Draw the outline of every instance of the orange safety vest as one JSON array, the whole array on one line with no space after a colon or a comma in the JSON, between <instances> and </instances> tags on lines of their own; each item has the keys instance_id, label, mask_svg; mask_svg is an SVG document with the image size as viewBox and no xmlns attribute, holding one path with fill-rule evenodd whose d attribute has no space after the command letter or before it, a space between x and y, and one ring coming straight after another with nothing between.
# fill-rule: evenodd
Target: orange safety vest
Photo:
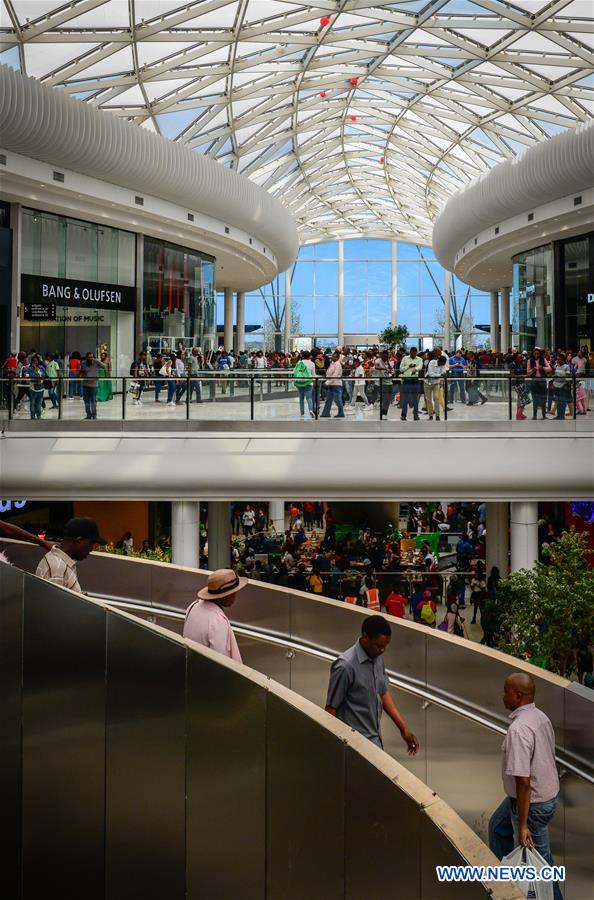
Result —
<instances>
[{"instance_id":1,"label":"orange safety vest","mask_svg":"<svg viewBox=\"0 0 594 900\"><path fill-rule=\"evenodd\" d=\"M377 588L368 588L368 597L367 608L379 612L380 610L379 593Z\"/></svg>"},{"instance_id":2,"label":"orange safety vest","mask_svg":"<svg viewBox=\"0 0 594 900\"><path fill-rule=\"evenodd\" d=\"M345 602L348 603L356 605L358 599L354 596L348 596L345 598Z\"/></svg>"}]
</instances>

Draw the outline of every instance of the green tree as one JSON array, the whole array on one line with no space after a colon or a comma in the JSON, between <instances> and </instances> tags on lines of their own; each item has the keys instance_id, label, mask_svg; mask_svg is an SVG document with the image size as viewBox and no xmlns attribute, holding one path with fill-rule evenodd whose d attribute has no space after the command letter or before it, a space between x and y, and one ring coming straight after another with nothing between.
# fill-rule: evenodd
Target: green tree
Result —
<instances>
[{"instance_id":1,"label":"green tree","mask_svg":"<svg viewBox=\"0 0 594 900\"><path fill-rule=\"evenodd\" d=\"M378 336L380 343L386 345L391 349L403 346L409 334L408 328L404 325L398 325L396 326L388 325Z\"/></svg>"},{"instance_id":2,"label":"green tree","mask_svg":"<svg viewBox=\"0 0 594 900\"><path fill-rule=\"evenodd\" d=\"M591 646L594 640L594 574L588 566L588 557L593 552L586 547L586 536L575 532L573 527L543 549L544 561L536 563L532 569L519 570L500 582L497 593L498 621L495 628L498 649L523 659L531 659L562 676L567 677L578 672L578 654Z\"/></svg>"}]
</instances>

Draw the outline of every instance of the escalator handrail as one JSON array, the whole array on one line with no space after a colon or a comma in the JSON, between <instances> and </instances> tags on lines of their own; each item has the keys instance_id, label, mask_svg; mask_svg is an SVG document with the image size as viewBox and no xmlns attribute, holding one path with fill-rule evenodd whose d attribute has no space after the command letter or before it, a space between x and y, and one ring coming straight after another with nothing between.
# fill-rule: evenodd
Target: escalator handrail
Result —
<instances>
[{"instance_id":1,"label":"escalator handrail","mask_svg":"<svg viewBox=\"0 0 594 900\"><path fill-rule=\"evenodd\" d=\"M423 702L437 706L503 736L507 731L506 727L474 711L467 706L452 701L429 689L420 683L393 670L387 669L388 678L391 685L423 700ZM331 663L339 656L335 651L264 629L246 626L240 623L232 622L233 630L237 635L271 644L318 658ZM159 607L134 601L126 601L121 598L109 597L105 595L89 594L94 598L131 612L149 613L155 617L179 621L185 620L185 612L166 607ZM555 758L561 769L561 777L567 771L594 785L594 775L584 768L582 760L557 747Z\"/></svg>"}]
</instances>

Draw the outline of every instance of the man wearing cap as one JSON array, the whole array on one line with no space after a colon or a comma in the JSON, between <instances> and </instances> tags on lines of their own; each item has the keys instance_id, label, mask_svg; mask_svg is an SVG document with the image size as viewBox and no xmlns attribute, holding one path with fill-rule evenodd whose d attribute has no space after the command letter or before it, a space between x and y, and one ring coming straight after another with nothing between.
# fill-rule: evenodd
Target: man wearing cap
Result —
<instances>
[{"instance_id":1,"label":"man wearing cap","mask_svg":"<svg viewBox=\"0 0 594 900\"><path fill-rule=\"evenodd\" d=\"M238 577L232 569L221 569L210 573L207 586L198 592L198 599L187 609L183 632L184 637L210 648L238 662L242 662L236 639L224 609L232 606L236 599L237 593L247 585L247 579Z\"/></svg>"},{"instance_id":2,"label":"man wearing cap","mask_svg":"<svg viewBox=\"0 0 594 900\"><path fill-rule=\"evenodd\" d=\"M96 520L86 517L78 517L72 519L66 524L62 541L53 547L41 560L36 571L37 576L60 586L82 593L78 579L76 563L87 558L97 544L104 545L108 542L99 535Z\"/></svg>"}]
</instances>

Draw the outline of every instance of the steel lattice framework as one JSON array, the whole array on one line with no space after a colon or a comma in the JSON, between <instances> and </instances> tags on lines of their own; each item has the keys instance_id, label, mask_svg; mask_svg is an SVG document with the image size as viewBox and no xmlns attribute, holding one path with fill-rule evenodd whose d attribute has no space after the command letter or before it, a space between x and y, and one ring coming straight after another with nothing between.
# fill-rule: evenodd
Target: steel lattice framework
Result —
<instances>
[{"instance_id":1,"label":"steel lattice framework","mask_svg":"<svg viewBox=\"0 0 594 900\"><path fill-rule=\"evenodd\" d=\"M361 235L430 242L432 223L448 197L475 176L533 144L592 117L594 68L591 0L513 0L410 0L382 5L356 0L286 2L282 0L205 0L180 4L179 0L75 0L66 4L47 0L0 0L0 59L49 85L59 86L85 101L182 143L241 172L283 199L294 215L303 241Z\"/></svg>"}]
</instances>

